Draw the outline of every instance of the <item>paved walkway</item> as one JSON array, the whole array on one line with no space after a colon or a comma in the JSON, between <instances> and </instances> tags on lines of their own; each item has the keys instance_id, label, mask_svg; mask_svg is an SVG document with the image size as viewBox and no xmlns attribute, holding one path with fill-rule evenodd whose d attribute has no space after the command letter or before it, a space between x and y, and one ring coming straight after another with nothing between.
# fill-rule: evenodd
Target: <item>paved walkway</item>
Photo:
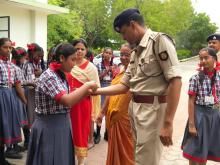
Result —
<instances>
[{"instance_id":1,"label":"paved walkway","mask_svg":"<svg viewBox=\"0 0 220 165\"><path fill-rule=\"evenodd\" d=\"M188 98L187 93L188 85L188 81L191 76L195 71L197 62L194 58L193 60L185 62L182 62L181 64L183 79L182 78L183 83L180 101L177 112L176 113L174 124L174 129L173 138L174 144L173 146L168 148L164 148L164 150L162 156L160 165L188 165L188 161L182 157L182 152L180 148L182 140L184 130L187 119L188 114L187 104ZM89 149L89 153L87 161L87 165L105 165L106 156L107 152L107 142L104 141L103 138L104 129L102 129L102 139L100 143L90 150ZM25 164L26 152L23 159L21 160L10 160L10 162L14 162L17 165L23 165ZM212 162L208 162L207 165L219 165L220 163Z\"/></svg>"}]
</instances>

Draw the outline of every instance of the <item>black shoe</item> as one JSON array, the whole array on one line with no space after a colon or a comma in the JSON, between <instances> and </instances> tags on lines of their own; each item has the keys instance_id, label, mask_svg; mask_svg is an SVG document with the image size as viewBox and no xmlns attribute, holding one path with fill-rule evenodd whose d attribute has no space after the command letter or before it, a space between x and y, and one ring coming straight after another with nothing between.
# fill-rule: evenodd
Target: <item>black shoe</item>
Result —
<instances>
[{"instance_id":1,"label":"black shoe","mask_svg":"<svg viewBox=\"0 0 220 165\"><path fill-rule=\"evenodd\" d=\"M97 133L95 131L93 134L93 137L95 137Z\"/></svg>"},{"instance_id":2,"label":"black shoe","mask_svg":"<svg viewBox=\"0 0 220 165\"><path fill-rule=\"evenodd\" d=\"M14 148L15 151L19 153L20 152L25 152L23 151L28 150L24 147L19 145L15 145Z\"/></svg>"},{"instance_id":3,"label":"black shoe","mask_svg":"<svg viewBox=\"0 0 220 165\"><path fill-rule=\"evenodd\" d=\"M104 133L104 140L108 141L108 134L107 129Z\"/></svg>"},{"instance_id":4,"label":"black shoe","mask_svg":"<svg viewBox=\"0 0 220 165\"><path fill-rule=\"evenodd\" d=\"M12 148L8 149L7 149L5 153L5 157L13 159L22 159L23 156L14 149L10 149Z\"/></svg>"},{"instance_id":5,"label":"black shoe","mask_svg":"<svg viewBox=\"0 0 220 165\"><path fill-rule=\"evenodd\" d=\"M94 143L97 144L99 143L101 139L101 135L100 134L96 134L94 138Z\"/></svg>"},{"instance_id":6,"label":"black shoe","mask_svg":"<svg viewBox=\"0 0 220 165\"><path fill-rule=\"evenodd\" d=\"M24 146L23 146L25 150L28 150L28 143L26 142L24 142Z\"/></svg>"}]
</instances>

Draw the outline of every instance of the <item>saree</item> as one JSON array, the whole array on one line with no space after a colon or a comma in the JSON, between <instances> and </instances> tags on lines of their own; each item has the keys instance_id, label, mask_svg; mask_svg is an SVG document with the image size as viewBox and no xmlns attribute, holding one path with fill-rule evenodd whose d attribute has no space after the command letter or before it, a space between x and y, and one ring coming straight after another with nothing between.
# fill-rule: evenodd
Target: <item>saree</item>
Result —
<instances>
[{"instance_id":1,"label":"saree","mask_svg":"<svg viewBox=\"0 0 220 165\"><path fill-rule=\"evenodd\" d=\"M130 122L128 113L128 109L129 103L131 99L131 95L130 92L126 92L128 93L124 94L113 96L110 97L108 109L106 115L106 123L109 135L108 136L108 151L106 165L124 165L126 161L126 165L134 165L134 143L132 135ZM124 71L120 73L112 80L112 85L119 84L122 77L123 77Z\"/></svg>"},{"instance_id":2,"label":"saree","mask_svg":"<svg viewBox=\"0 0 220 165\"><path fill-rule=\"evenodd\" d=\"M78 156L82 157L86 157L88 152L88 139L90 131L91 117L91 115L95 119L98 114L100 110L100 97L98 96L88 96L84 98L80 101L80 102L71 107L70 115L72 127L73 137L73 143L75 147L75 154ZM84 83L92 80L96 82L99 87L100 85L97 69L91 62L87 61L86 62L79 66L74 66L70 74L67 75L67 79L70 87L70 91L74 91L76 88L80 88Z\"/></svg>"}]
</instances>

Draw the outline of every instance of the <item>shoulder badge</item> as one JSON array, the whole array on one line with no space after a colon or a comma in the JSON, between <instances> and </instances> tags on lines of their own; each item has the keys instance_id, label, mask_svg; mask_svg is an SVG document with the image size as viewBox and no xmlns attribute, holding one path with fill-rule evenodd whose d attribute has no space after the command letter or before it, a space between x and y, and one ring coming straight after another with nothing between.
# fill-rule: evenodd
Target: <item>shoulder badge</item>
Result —
<instances>
[{"instance_id":1,"label":"shoulder badge","mask_svg":"<svg viewBox=\"0 0 220 165\"><path fill-rule=\"evenodd\" d=\"M168 59L168 55L167 51L164 51L160 53L159 56L160 60L162 61L166 61Z\"/></svg>"}]
</instances>

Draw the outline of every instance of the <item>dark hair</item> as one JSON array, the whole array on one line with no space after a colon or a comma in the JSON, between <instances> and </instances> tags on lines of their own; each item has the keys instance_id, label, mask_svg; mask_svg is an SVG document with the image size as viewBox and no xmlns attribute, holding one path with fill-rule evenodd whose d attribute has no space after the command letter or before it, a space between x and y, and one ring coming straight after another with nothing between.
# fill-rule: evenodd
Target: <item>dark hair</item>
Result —
<instances>
[{"instance_id":1,"label":"dark hair","mask_svg":"<svg viewBox=\"0 0 220 165\"><path fill-rule=\"evenodd\" d=\"M208 47L204 48L203 48L198 52L205 51L211 56L214 57L215 60L217 60L217 53L215 49Z\"/></svg>"},{"instance_id":2,"label":"dark hair","mask_svg":"<svg viewBox=\"0 0 220 165\"><path fill-rule=\"evenodd\" d=\"M103 52L106 52L107 50L111 50L111 51L113 55L113 49L110 47L105 47L103 50Z\"/></svg>"},{"instance_id":3,"label":"dark hair","mask_svg":"<svg viewBox=\"0 0 220 165\"><path fill-rule=\"evenodd\" d=\"M203 51L205 51L217 61L217 57L216 50L212 48L208 47L204 48L202 48L199 52L199 53ZM202 86L202 84L203 83L205 76L204 71L199 71L199 75L198 73L199 77L199 81ZM211 85L212 87L214 83L216 78L216 70L214 70L214 74L211 79Z\"/></svg>"},{"instance_id":4,"label":"dark hair","mask_svg":"<svg viewBox=\"0 0 220 165\"><path fill-rule=\"evenodd\" d=\"M19 57L22 57L26 55L27 53L27 51L22 47L16 47L16 48L12 50L12 58L18 58L14 56L19 55L21 56Z\"/></svg>"},{"instance_id":5,"label":"dark hair","mask_svg":"<svg viewBox=\"0 0 220 165\"><path fill-rule=\"evenodd\" d=\"M33 59L33 56L34 52L42 52L43 50L39 45L35 43L30 43L32 44L27 44L27 49L28 47L27 51L30 61L34 60Z\"/></svg>"},{"instance_id":6,"label":"dark hair","mask_svg":"<svg viewBox=\"0 0 220 165\"><path fill-rule=\"evenodd\" d=\"M8 38L0 38L0 46L2 46L6 43L4 42L10 42L12 41Z\"/></svg>"},{"instance_id":7,"label":"dark hair","mask_svg":"<svg viewBox=\"0 0 220 165\"><path fill-rule=\"evenodd\" d=\"M94 56L92 51L90 50L88 50L85 56L90 62L93 62Z\"/></svg>"},{"instance_id":8,"label":"dark hair","mask_svg":"<svg viewBox=\"0 0 220 165\"><path fill-rule=\"evenodd\" d=\"M47 67L48 69L49 65L53 59L54 54L55 50L54 52L55 48L56 47L51 47L48 52L47 57Z\"/></svg>"},{"instance_id":9,"label":"dark hair","mask_svg":"<svg viewBox=\"0 0 220 165\"><path fill-rule=\"evenodd\" d=\"M81 39L77 39L72 41L72 45L75 46L79 43L82 43L87 49L88 47L87 43L84 39L80 38Z\"/></svg>"},{"instance_id":10,"label":"dark hair","mask_svg":"<svg viewBox=\"0 0 220 165\"><path fill-rule=\"evenodd\" d=\"M60 62L60 55L63 55L65 58L66 59L71 55L75 53L76 51L76 49L69 43L60 43L62 44L58 44L54 49L54 51L53 55L54 55L52 59L53 60L51 61Z\"/></svg>"},{"instance_id":11,"label":"dark hair","mask_svg":"<svg viewBox=\"0 0 220 165\"><path fill-rule=\"evenodd\" d=\"M60 57L62 54L65 58L66 59L71 55L75 53L76 51L76 49L69 43L62 43L58 44L54 49L53 55L54 53L54 55L51 62L56 62L60 63ZM62 78L60 79L66 80L66 78L65 73L64 73L60 70L55 71L57 72L57 74Z\"/></svg>"},{"instance_id":12,"label":"dark hair","mask_svg":"<svg viewBox=\"0 0 220 165\"><path fill-rule=\"evenodd\" d=\"M110 47L105 47L103 50L103 52L105 52L110 49L112 53L113 56L113 49ZM113 64L114 55L113 57L112 55L110 62L110 66L114 65ZM104 67L104 60L102 56L102 61Z\"/></svg>"},{"instance_id":13,"label":"dark hair","mask_svg":"<svg viewBox=\"0 0 220 165\"><path fill-rule=\"evenodd\" d=\"M132 21L134 21L138 23L139 25L144 26L145 24L144 25L144 20L142 15L138 13L135 13L131 15L128 20L128 24Z\"/></svg>"},{"instance_id":14,"label":"dark hair","mask_svg":"<svg viewBox=\"0 0 220 165\"><path fill-rule=\"evenodd\" d=\"M134 13L131 15L120 24L117 26L120 30L121 28L121 27L125 25L129 25L131 21L134 21L138 23L139 25L144 26L145 26L144 19L142 15L138 13Z\"/></svg>"},{"instance_id":15,"label":"dark hair","mask_svg":"<svg viewBox=\"0 0 220 165\"><path fill-rule=\"evenodd\" d=\"M42 48L36 43L30 43L32 44L27 44L28 50L27 48L28 53L31 52L42 51Z\"/></svg>"},{"instance_id":16,"label":"dark hair","mask_svg":"<svg viewBox=\"0 0 220 165\"><path fill-rule=\"evenodd\" d=\"M131 8L127 9L123 11L118 15L115 18L113 24L114 30L119 33L120 33L120 30L123 25L128 25L126 26L130 25L131 20L136 22L140 25L144 27L144 21L143 17L140 13L140 11L136 8Z\"/></svg>"},{"instance_id":17,"label":"dark hair","mask_svg":"<svg viewBox=\"0 0 220 165\"><path fill-rule=\"evenodd\" d=\"M24 48L20 47L16 47L18 48L12 48L11 55L12 53L12 59L15 60L16 64L16 65L20 66L21 65L20 60L20 59L26 55L27 53L27 52Z\"/></svg>"}]
</instances>

